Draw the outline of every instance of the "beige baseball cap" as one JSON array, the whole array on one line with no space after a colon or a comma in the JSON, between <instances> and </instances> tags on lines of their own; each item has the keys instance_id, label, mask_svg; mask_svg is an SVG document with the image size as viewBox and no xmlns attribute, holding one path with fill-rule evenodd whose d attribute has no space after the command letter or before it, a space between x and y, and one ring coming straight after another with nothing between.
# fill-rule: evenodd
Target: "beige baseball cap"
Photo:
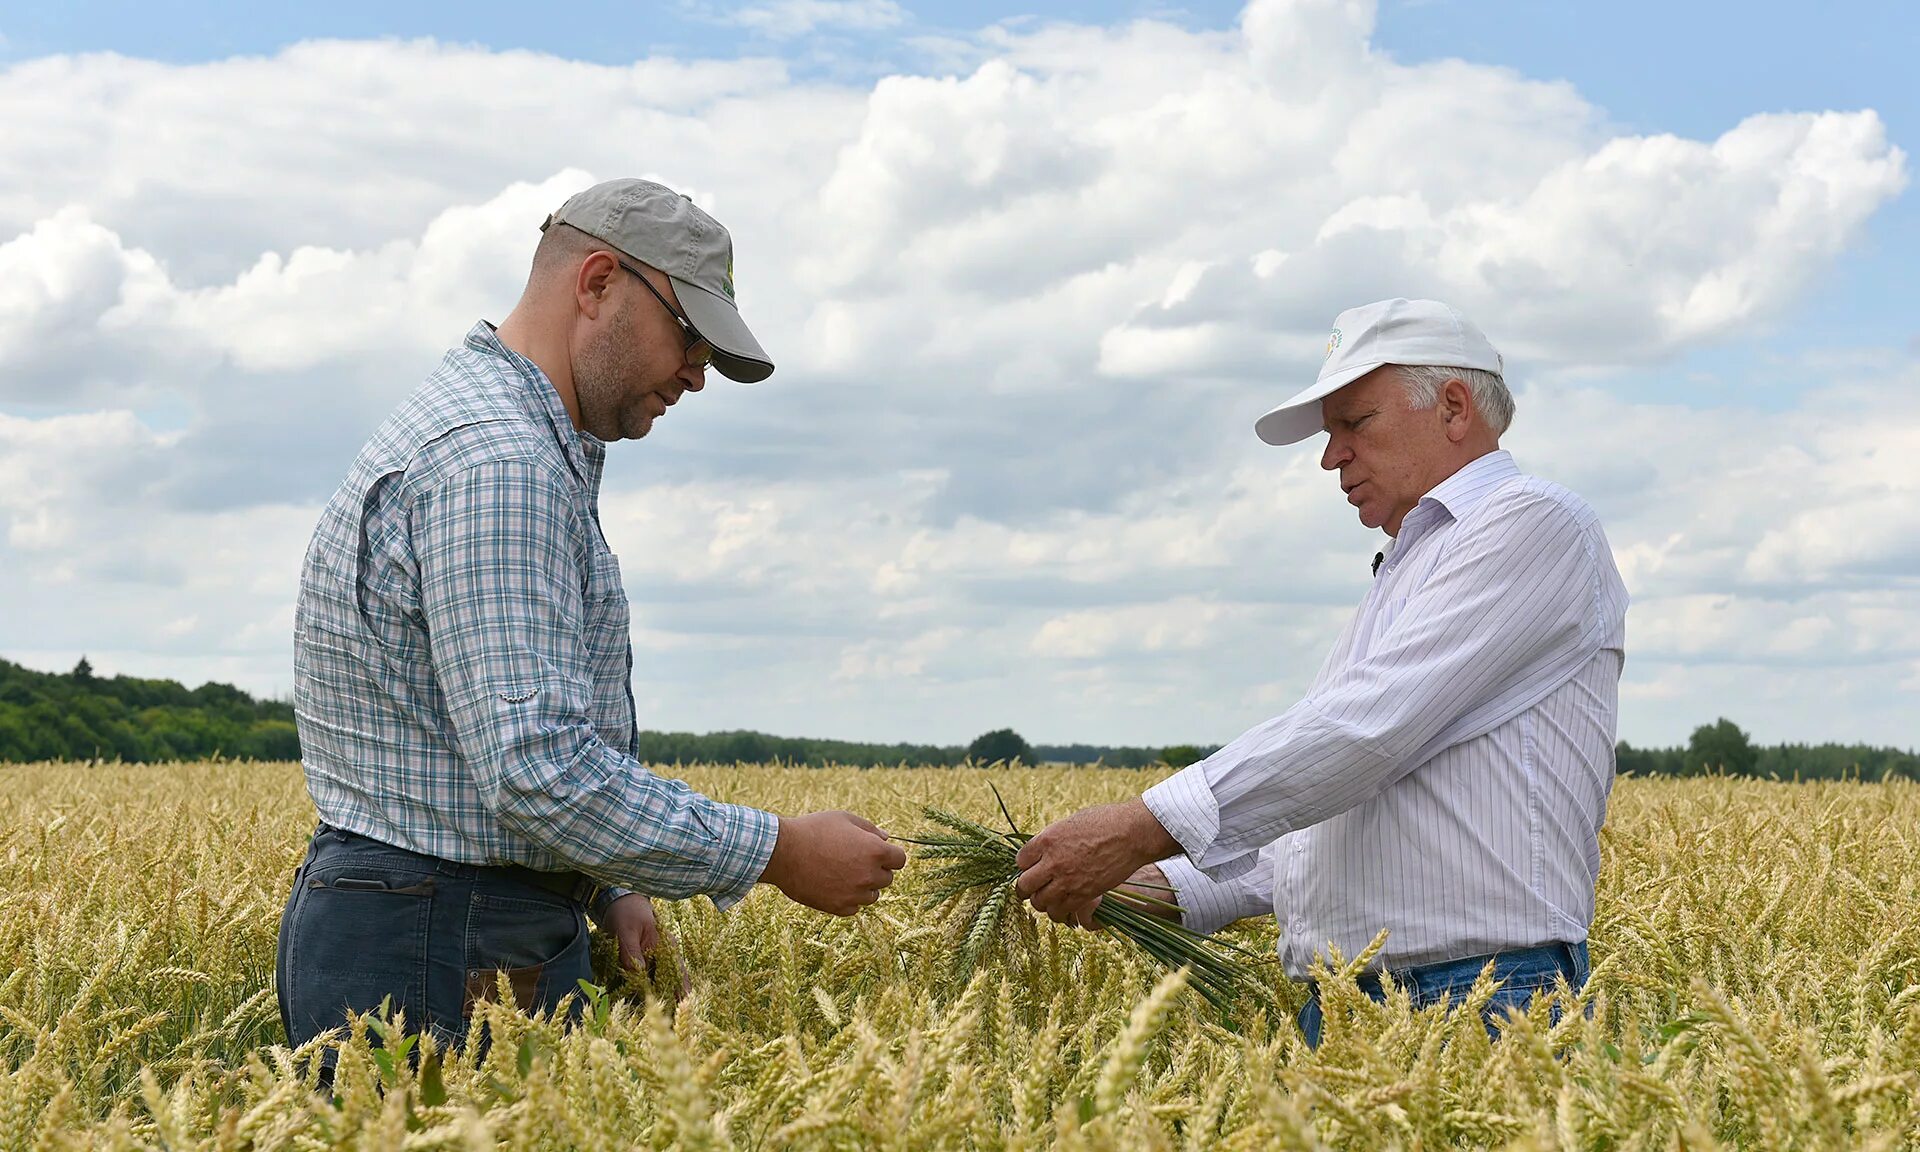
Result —
<instances>
[{"instance_id":1,"label":"beige baseball cap","mask_svg":"<svg viewBox=\"0 0 1920 1152\"><path fill-rule=\"evenodd\" d=\"M775 365L743 321L735 302L731 237L725 228L683 195L655 182L628 178L602 182L572 196L541 224L541 231L561 222L596 238L633 259L668 274L687 319L714 350L713 366L730 379L747 384L762 381L772 374Z\"/></svg>"},{"instance_id":2,"label":"beige baseball cap","mask_svg":"<svg viewBox=\"0 0 1920 1152\"><path fill-rule=\"evenodd\" d=\"M1323 429L1322 399L1383 365L1438 366L1477 369L1501 376L1504 360L1482 332L1451 306L1439 301L1395 298L1348 309L1336 317L1328 340L1326 354L1315 383L1261 416L1255 423L1256 434L1269 445L1286 445L1309 438Z\"/></svg>"}]
</instances>

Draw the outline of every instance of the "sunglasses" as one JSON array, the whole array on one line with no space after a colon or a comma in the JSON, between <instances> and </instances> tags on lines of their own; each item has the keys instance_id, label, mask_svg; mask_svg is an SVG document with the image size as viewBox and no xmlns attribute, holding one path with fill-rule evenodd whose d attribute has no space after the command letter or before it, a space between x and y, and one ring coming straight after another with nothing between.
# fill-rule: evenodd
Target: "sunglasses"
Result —
<instances>
[{"instance_id":1,"label":"sunglasses","mask_svg":"<svg viewBox=\"0 0 1920 1152\"><path fill-rule=\"evenodd\" d=\"M623 269L634 275L660 303L682 330L684 341L683 351L688 365L697 368L704 369L710 365L713 359L713 348L691 323L677 311L638 269L623 261L617 261Z\"/></svg>"}]
</instances>

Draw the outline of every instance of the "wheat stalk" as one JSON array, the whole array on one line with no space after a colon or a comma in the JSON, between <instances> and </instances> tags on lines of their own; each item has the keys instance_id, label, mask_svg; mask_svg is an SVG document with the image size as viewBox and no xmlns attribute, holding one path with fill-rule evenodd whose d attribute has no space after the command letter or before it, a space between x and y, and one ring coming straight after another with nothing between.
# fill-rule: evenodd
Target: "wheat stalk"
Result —
<instances>
[{"instance_id":1,"label":"wheat stalk","mask_svg":"<svg viewBox=\"0 0 1920 1152\"><path fill-rule=\"evenodd\" d=\"M1013 900L1018 851L1030 838L1013 818L997 788L989 784L1008 829L1003 832L941 808L924 807L924 816L936 827L920 837L894 837L915 846L918 859L942 862L928 880L926 903L935 910L964 900L974 901L962 920L961 945L955 952L955 975L969 980L991 942L998 938ZM1273 960L1229 942L1202 935L1155 914L1155 908L1180 913L1177 904L1135 891L1115 890L1102 899L1094 913L1093 922L1171 971L1188 970L1188 983L1226 1022L1236 1019L1238 1011L1257 1001L1264 1007L1270 999L1256 969Z\"/></svg>"},{"instance_id":2,"label":"wheat stalk","mask_svg":"<svg viewBox=\"0 0 1920 1152\"><path fill-rule=\"evenodd\" d=\"M0 766L0 1148L321 1147L846 1147L1148 1150L1479 1146L1920 1148L1920 784L1784 784L1720 778L1620 781L1612 796L1592 935L1595 964L1586 992L1553 1023L1542 1005L1490 1042L1471 996L1451 1012L1341 998L1358 957L1323 976L1324 1001L1343 1022L1312 1052L1282 1015L1245 1011L1231 1030L1199 998L1152 1017L1133 946L1038 927L1008 894L967 979L955 978L955 955L991 890L960 891L942 923L914 924L893 900L847 920L825 918L764 893L723 914L705 901L661 901L660 911L695 977L696 995L646 1011L647 989L613 993L604 1019L571 1029L489 1002L496 1057L420 1042L421 1068L382 1075L366 1024L290 1050L271 1002L276 921L313 815L298 766L231 763L165 766ZM971 813L982 779L1019 779L1062 809L1133 797L1151 780L1132 770L1029 769L986 776L943 769L791 769L726 765L684 768L694 787L774 810L848 807L912 832L924 804ZM948 847L904 878L909 899L942 886L934 872L1006 859L1020 842ZM317 1092L319 1051L341 1048L333 1093ZM1272 979L1272 993L1294 1007L1301 990ZM1271 941L1273 920L1243 930Z\"/></svg>"}]
</instances>

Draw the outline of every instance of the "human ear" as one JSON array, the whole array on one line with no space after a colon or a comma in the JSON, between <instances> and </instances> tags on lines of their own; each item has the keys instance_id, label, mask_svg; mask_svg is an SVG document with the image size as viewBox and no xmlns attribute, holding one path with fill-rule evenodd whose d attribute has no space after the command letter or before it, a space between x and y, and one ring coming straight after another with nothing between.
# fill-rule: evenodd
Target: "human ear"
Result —
<instances>
[{"instance_id":1,"label":"human ear","mask_svg":"<svg viewBox=\"0 0 1920 1152\"><path fill-rule=\"evenodd\" d=\"M1445 382L1440 394L1438 406L1441 410L1448 437L1451 441L1458 442L1464 439L1471 423L1470 418L1473 408L1470 388L1461 380L1450 379Z\"/></svg>"},{"instance_id":2,"label":"human ear","mask_svg":"<svg viewBox=\"0 0 1920 1152\"><path fill-rule=\"evenodd\" d=\"M575 287L576 301L582 313L592 319L597 319L611 280L618 269L618 262L607 252L599 251L591 254L584 260L577 271Z\"/></svg>"}]
</instances>

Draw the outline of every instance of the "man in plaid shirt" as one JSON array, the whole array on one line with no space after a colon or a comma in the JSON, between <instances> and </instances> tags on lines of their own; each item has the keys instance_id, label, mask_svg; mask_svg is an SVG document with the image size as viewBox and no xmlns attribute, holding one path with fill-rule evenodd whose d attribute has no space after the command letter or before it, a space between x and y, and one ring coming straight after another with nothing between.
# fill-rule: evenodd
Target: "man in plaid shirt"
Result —
<instances>
[{"instance_id":1,"label":"man in plaid shirt","mask_svg":"<svg viewBox=\"0 0 1920 1152\"><path fill-rule=\"evenodd\" d=\"M774 368L735 308L729 233L683 196L645 180L612 180L577 194L546 220L524 296L498 328L481 321L366 444L322 516L304 562L295 628L295 693L304 769L320 821L282 919L276 983L289 1041L297 1045L389 999L411 1025L459 1041L473 1000L491 995L503 970L524 1008L551 1007L589 973L586 912L617 937L623 962L635 965L659 940L649 894L682 899L704 892L725 909L763 881L804 905L844 916L875 900L906 858L872 823L845 811L788 817L712 800L639 764L628 611L618 563L600 531L597 499L607 440L641 438L685 393L701 390L709 363L735 381L762 381Z\"/></svg>"}]
</instances>

